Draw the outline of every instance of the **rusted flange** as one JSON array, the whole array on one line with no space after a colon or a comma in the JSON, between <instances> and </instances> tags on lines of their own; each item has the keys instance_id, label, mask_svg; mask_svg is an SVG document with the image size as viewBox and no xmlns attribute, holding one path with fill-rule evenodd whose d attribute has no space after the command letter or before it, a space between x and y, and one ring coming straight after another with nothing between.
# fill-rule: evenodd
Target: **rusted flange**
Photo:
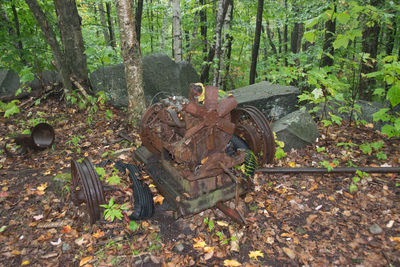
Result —
<instances>
[{"instance_id":1,"label":"rusted flange","mask_svg":"<svg viewBox=\"0 0 400 267\"><path fill-rule=\"evenodd\" d=\"M234 109L231 113L232 118L232 122L236 124L235 134L239 136L248 144L250 148L258 158L258 165L261 166L265 163L270 163L274 160L275 154L275 142L273 134L268 122L264 115L256 108L252 106L245 106L243 107Z\"/></svg>"},{"instance_id":2,"label":"rusted flange","mask_svg":"<svg viewBox=\"0 0 400 267\"><path fill-rule=\"evenodd\" d=\"M46 123L39 123L33 128L31 133L31 137L34 143L38 149L43 149L49 147L53 144L55 137L55 135L54 130L52 126Z\"/></svg>"},{"instance_id":3,"label":"rusted flange","mask_svg":"<svg viewBox=\"0 0 400 267\"><path fill-rule=\"evenodd\" d=\"M100 205L105 203L103 187L102 188L101 182L89 158L86 158L81 162L74 160L71 161L71 173L73 186L71 192L75 204L80 204L84 201L86 203L88 212L90 219L91 225L101 218L101 210Z\"/></svg>"},{"instance_id":4,"label":"rusted flange","mask_svg":"<svg viewBox=\"0 0 400 267\"><path fill-rule=\"evenodd\" d=\"M143 115L141 120L139 133L141 138L142 144L151 152L155 154L160 154L161 152L161 148L156 149L158 148L157 147L154 143L153 144L154 140L158 140L158 137L153 137L154 134L156 134L157 129L154 129L154 123L158 118L158 114L159 112L162 108L162 104L158 103L151 105L148 109L147 109Z\"/></svg>"}]
</instances>

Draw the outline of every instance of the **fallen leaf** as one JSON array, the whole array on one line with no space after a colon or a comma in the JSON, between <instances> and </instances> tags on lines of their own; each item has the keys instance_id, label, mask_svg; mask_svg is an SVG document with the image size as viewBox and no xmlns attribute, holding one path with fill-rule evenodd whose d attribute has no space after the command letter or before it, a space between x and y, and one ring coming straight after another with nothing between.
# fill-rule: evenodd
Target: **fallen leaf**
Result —
<instances>
[{"instance_id":1,"label":"fallen leaf","mask_svg":"<svg viewBox=\"0 0 400 267\"><path fill-rule=\"evenodd\" d=\"M163 203L164 197L160 194L158 194L153 198L154 204L159 203L161 206Z\"/></svg>"},{"instance_id":2,"label":"fallen leaf","mask_svg":"<svg viewBox=\"0 0 400 267\"><path fill-rule=\"evenodd\" d=\"M289 248L286 247L282 248L282 249L287 256L291 259L293 259L291 260L295 259L295 253Z\"/></svg>"},{"instance_id":3,"label":"fallen leaf","mask_svg":"<svg viewBox=\"0 0 400 267\"><path fill-rule=\"evenodd\" d=\"M4 192L8 191L8 187L4 186L3 188L2 186L2 191Z\"/></svg>"},{"instance_id":4,"label":"fallen leaf","mask_svg":"<svg viewBox=\"0 0 400 267\"><path fill-rule=\"evenodd\" d=\"M207 253L204 255L204 260L206 261L212 258L214 254L214 251L211 251Z\"/></svg>"},{"instance_id":5,"label":"fallen leaf","mask_svg":"<svg viewBox=\"0 0 400 267\"><path fill-rule=\"evenodd\" d=\"M203 251L204 249L204 252L208 253L214 251L214 247L210 247L206 246L208 247L204 247Z\"/></svg>"},{"instance_id":6,"label":"fallen leaf","mask_svg":"<svg viewBox=\"0 0 400 267\"><path fill-rule=\"evenodd\" d=\"M318 189L318 184L313 184L309 190L309 191L313 191L317 189Z\"/></svg>"},{"instance_id":7,"label":"fallen leaf","mask_svg":"<svg viewBox=\"0 0 400 267\"><path fill-rule=\"evenodd\" d=\"M22 262L21 265L22 266L28 265L31 263L27 260L26 260Z\"/></svg>"},{"instance_id":8,"label":"fallen leaf","mask_svg":"<svg viewBox=\"0 0 400 267\"><path fill-rule=\"evenodd\" d=\"M90 256L86 257L80 260L80 265L78 266L82 266L86 264L92 260L93 258L93 256Z\"/></svg>"},{"instance_id":9,"label":"fallen leaf","mask_svg":"<svg viewBox=\"0 0 400 267\"><path fill-rule=\"evenodd\" d=\"M294 238L295 234L296 233L283 233L282 232L281 237L287 237Z\"/></svg>"},{"instance_id":10,"label":"fallen leaf","mask_svg":"<svg viewBox=\"0 0 400 267\"><path fill-rule=\"evenodd\" d=\"M313 214L312 214L308 216L306 220L307 224L309 225L313 223L314 221L318 216L319 215Z\"/></svg>"},{"instance_id":11,"label":"fallen leaf","mask_svg":"<svg viewBox=\"0 0 400 267\"><path fill-rule=\"evenodd\" d=\"M193 244L193 248L201 248L205 247L206 243L205 242L202 238L193 238L193 239L195 242L195 244Z\"/></svg>"},{"instance_id":12,"label":"fallen leaf","mask_svg":"<svg viewBox=\"0 0 400 267\"><path fill-rule=\"evenodd\" d=\"M397 242L400 243L400 237L390 237L389 239L393 242Z\"/></svg>"},{"instance_id":13,"label":"fallen leaf","mask_svg":"<svg viewBox=\"0 0 400 267\"><path fill-rule=\"evenodd\" d=\"M258 260L258 256L259 257L263 258L264 256L264 254L260 251L250 251L250 253L248 255L250 259L253 259Z\"/></svg>"},{"instance_id":14,"label":"fallen leaf","mask_svg":"<svg viewBox=\"0 0 400 267\"><path fill-rule=\"evenodd\" d=\"M63 226L63 229L61 231L61 233L70 233L71 231L71 226L69 225Z\"/></svg>"},{"instance_id":15,"label":"fallen leaf","mask_svg":"<svg viewBox=\"0 0 400 267\"><path fill-rule=\"evenodd\" d=\"M227 222L223 221L217 221L216 223L220 226L225 227L229 226L229 224Z\"/></svg>"},{"instance_id":16,"label":"fallen leaf","mask_svg":"<svg viewBox=\"0 0 400 267\"><path fill-rule=\"evenodd\" d=\"M61 244L61 238L58 238L58 240L54 242L52 241L50 241L50 244L54 246Z\"/></svg>"},{"instance_id":17,"label":"fallen leaf","mask_svg":"<svg viewBox=\"0 0 400 267\"><path fill-rule=\"evenodd\" d=\"M43 218L43 214L38 215L32 217L37 221Z\"/></svg>"},{"instance_id":18,"label":"fallen leaf","mask_svg":"<svg viewBox=\"0 0 400 267\"><path fill-rule=\"evenodd\" d=\"M246 202L244 203L248 203L252 201L253 201L253 197L249 195L250 196L246 196L244 200Z\"/></svg>"},{"instance_id":19,"label":"fallen leaf","mask_svg":"<svg viewBox=\"0 0 400 267\"><path fill-rule=\"evenodd\" d=\"M201 164L204 164L208 159L208 157L206 157L201 160Z\"/></svg>"},{"instance_id":20,"label":"fallen leaf","mask_svg":"<svg viewBox=\"0 0 400 267\"><path fill-rule=\"evenodd\" d=\"M93 237L97 238L97 239L104 236L104 232L99 229L98 229L96 233L93 234Z\"/></svg>"},{"instance_id":21,"label":"fallen leaf","mask_svg":"<svg viewBox=\"0 0 400 267\"><path fill-rule=\"evenodd\" d=\"M296 164L295 162L290 162L288 165L293 168L297 165Z\"/></svg>"},{"instance_id":22,"label":"fallen leaf","mask_svg":"<svg viewBox=\"0 0 400 267\"><path fill-rule=\"evenodd\" d=\"M224 260L224 266L241 266L241 263L237 262L239 261L233 260Z\"/></svg>"}]
</instances>

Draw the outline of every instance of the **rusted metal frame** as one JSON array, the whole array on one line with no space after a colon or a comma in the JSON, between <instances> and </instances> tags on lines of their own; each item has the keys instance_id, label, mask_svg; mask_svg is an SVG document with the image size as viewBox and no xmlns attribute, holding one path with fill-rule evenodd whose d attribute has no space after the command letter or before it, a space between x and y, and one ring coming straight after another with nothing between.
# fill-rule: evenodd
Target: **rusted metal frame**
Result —
<instances>
[{"instance_id":1,"label":"rusted metal frame","mask_svg":"<svg viewBox=\"0 0 400 267\"><path fill-rule=\"evenodd\" d=\"M400 167L357 167L351 168L341 167L337 167L330 170L326 168L286 168L275 167L271 168L261 168L256 170L255 172L270 173L285 173L289 174L294 173L354 173L358 171L369 173L400 173Z\"/></svg>"}]
</instances>

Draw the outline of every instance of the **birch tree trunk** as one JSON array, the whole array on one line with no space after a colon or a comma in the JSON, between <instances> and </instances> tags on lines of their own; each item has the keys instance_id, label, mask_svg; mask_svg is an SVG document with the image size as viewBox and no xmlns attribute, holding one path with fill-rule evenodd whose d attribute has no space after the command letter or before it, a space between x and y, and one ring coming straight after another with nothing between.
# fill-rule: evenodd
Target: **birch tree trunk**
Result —
<instances>
[{"instance_id":1,"label":"birch tree trunk","mask_svg":"<svg viewBox=\"0 0 400 267\"><path fill-rule=\"evenodd\" d=\"M181 15L180 0L173 0L172 2L173 16L173 22L172 26L173 36L173 56L176 62L182 61L182 41L181 20Z\"/></svg>"},{"instance_id":2,"label":"birch tree trunk","mask_svg":"<svg viewBox=\"0 0 400 267\"><path fill-rule=\"evenodd\" d=\"M132 11L132 5L130 0L116 0L116 5L118 21L120 33L121 47L124 64L125 76L128 94L128 112L127 116L128 122L134 125L138 125L145 107L145 103L142 76L142 64L139 46L136 35L134 21Z\"/></svg>"},{"instance_id":3,"label":"birch tree trunk","mask_svg":"<svg viewBox=\"0 0 400 267\"><path fill-rule=\"evenodd\" d=\"M224 18L223 13L224 15L224 9L223 0L218 0L217 17L216 23L215 38L215 57L214 59L216 67L214 69L213 86L218 86L219 77L220 73L221 65L220 66L221 62L222 48L221 50L222 43L222 39L221 37L222 33L222 29Z\"/></svg>"},{"instance_id":4,"label":"birch tree trunk","mask_svg":"<svg viewBox=\"0 0 400 267\"><path fill-rule=\"evenodd\" d=\"M256 75L256 68L259 49L260 40L262 24L262 17L264 0L258 0L257 16L256 21L256 25L255 34L252 51L252 59L251 64L250 75L249 84L254 84Z\"/></svg>"},{"instance_id":5,"label":"birch tree trunk","mask_svg":"<svg viewBox=\"0 0 400 267\"><path fill-rule=\"evenodd\" d=\"M227 76L227 66L225 60L230 58L231 46L232 41L232 37L229 33L231 28L231 22L233 14L233 0L226 0L227 2L227 7L223 26L225 35L224 37L222 53L220 63L220 67L221 69L218 82L218 88L222 88L224 84L226 86L225 80Z\"/></svg>"}]
</instances>

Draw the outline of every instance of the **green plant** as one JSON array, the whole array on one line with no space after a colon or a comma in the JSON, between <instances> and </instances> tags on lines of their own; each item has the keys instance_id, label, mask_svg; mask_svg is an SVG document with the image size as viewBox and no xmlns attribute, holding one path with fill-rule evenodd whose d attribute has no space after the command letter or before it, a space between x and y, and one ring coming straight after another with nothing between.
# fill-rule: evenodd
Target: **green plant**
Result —
<instances>
[{"instance_id":1,"label":"green plant","mask_svg":"<svg viewBox=\"0 0 400 267\"><path fill-rule=\"evenodd\" d=\"M2 115L6 118L9 118L10 116L15 114L20 113L20 110L18 106L16 105L20 103L20 101L18 100L12 100L11 102L7 103L7 104L1 101L0 102L0 112L4 112L4 115Z\"/></svg>"},{"instance_id":2,"label":"green plant","mask_svg":"<svg viewBox=\"0 0 400 267\"><path fill-rule=\"evenodd\" d=\"M208 226L208 231L211 232L214 228L214 224L213 220L209 220L208 218L204 218L203 222L207 224Z\"/></svg>"},{"instance_id":3,"label":"green plant","mask_svg":"<svg viewBox=\"0 0 400 267\"><path fill-rule=\"evenodd\" d=\"M332 163L331 163L326 160L323 161L322 162L321 160L320 165L324 167L328 170L328 172L333 170L334 166L336 166L340 163L336 160L332 161Z\"/></svg>"},{"instance_id":4,"label":"green plant","mask_svg":"<svg viewBox=\"0 0 400 267\"><path fill-rule=\"evenodd\" d=\"M352 182L349 187L350 194L351 193L353 193L359 190L358 186L357 185L361 180L362 179L369 176L368 173L357 170L355 175L354 177L353 175Z\"/></svg>"},{"instance_id":5,"label":"green plant","mask_svg":"<svg viewBox=\"0 0 400 267\"><path fill-rule=\"evenodd\" d=\"M122 210L128 210L127 203L125 203L121 205L114 203L114 198L112 197L109 201L109 203L100 205L101 207L105 208L104 215L105 219L110 221L113 222L116 217L118 220L122 220L123 217Z\"/></svg>"},{"instance_id":6,"label":"green plant","mask_svg":"<svg viewBox=\"0 0 400 267\"><path fill-rule=\"evenodd\" d=\"M115 185L120 184L121 180L121 178L117 175L115 171L114 171L112 176L108 177L107 177L106 181L111 185Z\"/></svg>"},{"instance_id":7,"label":"green plant","mask_svg":"<svg viewBox=\"0 0 400 267\"><path fill-rule=\"evenodd\" d=\"M274 131L274 137L276 145L276 149L275 156L276 160L278 160L286 156L286 154L283 149L285 145L284 142L280 141L278 141L276 137L276 133Z\"/></svg>"},{"instance_id":8,"label":"green plant","mask_svg":"<svg viewBox=\"0 0 400 267\"><path fill-rule=\"evenodd\" d=\"M65 143L71 146L75 149L76 153L80 154L81 152L81 148L80 150L79 144L81 140L83 137L84 136L80 136L76 135L77 136L74 136L68 141Z\"/></svg>"},{"instance_id":9,"label":"green plant","mask_svg":"<svg viewBox=\"0 0 400 267\"><path fill-rule=\"evenodd\" d=\"M360 145L359 147L361 151L365 154L371 155L373 151L377 152L376 157L380 160L384 160L387 158L386 154L382 151L378 151L382 148L383 148L384 143L382 140L378 140L380 141L369 143L365 143Z\"/></svg>"},{"instance_id":10,"label":"green plant","mask_svg":"<svg viewBox=\"0 0 400 267\"><path fill-rule=\"evenodd\" d=\"M101 181L104 179L106 172L104 168L100 167L95 167L97 174L98 174Z\"/></svg>"}]
</instances>

